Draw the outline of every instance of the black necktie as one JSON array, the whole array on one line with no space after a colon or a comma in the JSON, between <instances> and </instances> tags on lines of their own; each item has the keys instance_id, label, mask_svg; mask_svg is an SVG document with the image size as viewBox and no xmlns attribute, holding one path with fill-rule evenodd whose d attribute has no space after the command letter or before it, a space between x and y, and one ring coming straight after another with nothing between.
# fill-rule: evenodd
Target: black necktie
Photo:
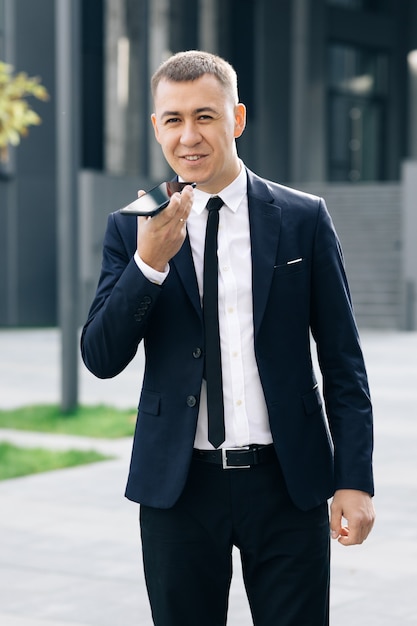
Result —
<instances>
[{"instance_id":1,"label":"black necktie","mask_svg":"<svg viewBox=\"0 0 417 626\"><path fill-rule=\"evenodd\" d=\"M216 449L224 442L225 438L223 394L218 311L218 271L217 238L219 219L219 210L223 204L222 198L214 195L207 203L206 208L209 212L207 221L204 256L203 293L203 312L205 332L205 374L207 385L208 431L208 439Z\"/></svg>"}]
</instances>

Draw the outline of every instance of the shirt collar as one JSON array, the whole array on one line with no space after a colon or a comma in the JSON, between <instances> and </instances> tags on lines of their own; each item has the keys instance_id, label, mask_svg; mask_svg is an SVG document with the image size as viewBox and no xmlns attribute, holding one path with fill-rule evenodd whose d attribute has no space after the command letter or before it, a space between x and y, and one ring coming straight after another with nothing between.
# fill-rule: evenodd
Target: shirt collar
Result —
<instances>
[{"instance_id":1,"label":"shirt collar","mask_svg":"<svg viewBox=\"0 0 417 626\"><path fill-rule=\"evenodd\" d=\"M246 169L241 161L241 167L240 172L236 178L226 187L218 193L216 195L221 197L224 203L232 212L236 212L243 198L247 192L247 176ZM202 213L209 199L214 194L210 194L198 189L194 189L194 199L192 211L198 214Z\"/></svg>"}]
</instances>

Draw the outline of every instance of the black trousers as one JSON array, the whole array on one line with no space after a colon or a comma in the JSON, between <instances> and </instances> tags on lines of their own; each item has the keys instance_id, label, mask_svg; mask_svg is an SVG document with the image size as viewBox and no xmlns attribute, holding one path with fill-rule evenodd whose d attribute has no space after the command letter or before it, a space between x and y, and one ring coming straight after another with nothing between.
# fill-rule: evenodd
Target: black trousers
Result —
<instances>
[{"instance_id":1,"label":"black trousers","mask_svg":"<svg viewBox=\"0 0 417 626\"><path fill-rule=\"evenodd\" d=\"M145 576L155 626L225 626L227 618L228 600L232 571L232 549L235 544L240 550L245 586L255 626L328 626L329 574L329 525L327 502L308 512L299 511L291 502L277 461L247 469L224 470L219 466L193 460L187 485L179 501L170 509L158 509L142 506L140 510L141 531Z\"/></svg>"}]
</instances>

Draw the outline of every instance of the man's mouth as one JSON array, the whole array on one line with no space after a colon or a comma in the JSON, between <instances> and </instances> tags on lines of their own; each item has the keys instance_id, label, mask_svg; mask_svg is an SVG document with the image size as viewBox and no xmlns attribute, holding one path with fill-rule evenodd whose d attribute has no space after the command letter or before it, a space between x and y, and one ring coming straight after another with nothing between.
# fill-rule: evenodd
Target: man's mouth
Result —
<instances>
[{"instance_id":1,"label":"man's mouth","mask_svg":"<svg viewBox=\"0 0 417 626\"><path fill-rule=\"evenodd\" d=\"M202 156L204 155L185 155L183 158L188 161L197 161L204 157Z\"/></svg>"}]
</instances>

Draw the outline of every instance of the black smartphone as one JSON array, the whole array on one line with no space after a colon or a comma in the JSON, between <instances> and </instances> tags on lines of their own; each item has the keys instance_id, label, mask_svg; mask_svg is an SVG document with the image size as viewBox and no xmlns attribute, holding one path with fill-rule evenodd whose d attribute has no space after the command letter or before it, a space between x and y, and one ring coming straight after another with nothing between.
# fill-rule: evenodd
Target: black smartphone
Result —
<instances>
[{"instance_id":1,"label":"black smartphone","mask_svg":"<svg viewBox=\"0 0 417 626\"><path fill-rule=\"evenodd\" d=\"M120 209L120 213L124 215L131 215L152 217L156 215L168 206L171 197L174 193L179 192L187 185L196 186L196 183L170 181L168 182L163 182L151 189L128 205Z\"/></svg>"}]
</instances>

